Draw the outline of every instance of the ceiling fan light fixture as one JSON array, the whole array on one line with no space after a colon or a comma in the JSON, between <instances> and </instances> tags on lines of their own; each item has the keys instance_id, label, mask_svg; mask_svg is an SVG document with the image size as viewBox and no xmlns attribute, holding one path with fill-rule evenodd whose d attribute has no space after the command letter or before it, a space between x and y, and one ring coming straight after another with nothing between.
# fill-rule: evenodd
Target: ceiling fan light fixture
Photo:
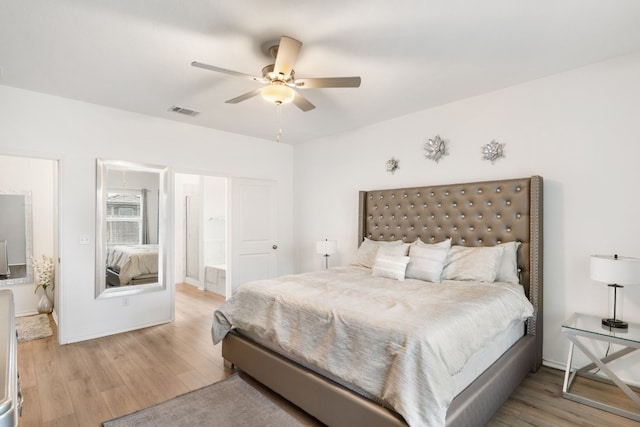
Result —
<instances>
[{"instance_id":1,"label":"ceiling fan light fixture","mask_svg":"<svg viewBox=\"0 0 640 427\"><path fill-rule=\"evenodd\" d=\"M192 66L247 79L266 85L226 101L224 103L235 104L262 94L263 99L278 106L282 104L291 102L299 109L304 112L312 110L316 107L304 97L298 89L339 88L355 88L361 85L361 77L333 77L296 79L294 65L303 43L288 36L282 36L277 43L269 45L268 52L276 60L263 68L261 77L194 61L191 64Z\"/></svg>"},{"instance_id":2,"label":"ceiling fan light fixture","mask_svg":"<svg viewBox=\"0 0 640 427\"><path fill-rule=\"evenodd\" d=\"M264 99L269 102L274 103L278 105L291 102L294 98L295 94L294 90L285 84L281 82L272 82L266 86L261 89L261 94Z\"/></svg>"}]
</instances>

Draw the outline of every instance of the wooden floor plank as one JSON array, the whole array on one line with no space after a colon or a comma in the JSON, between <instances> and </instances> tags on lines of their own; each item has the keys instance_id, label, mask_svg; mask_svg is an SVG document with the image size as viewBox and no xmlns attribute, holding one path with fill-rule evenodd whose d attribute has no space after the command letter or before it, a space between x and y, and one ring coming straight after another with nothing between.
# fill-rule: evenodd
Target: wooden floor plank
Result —
<instances>
[{"instance_id":1,"label":"wooden floor plank","mask_svg":"<svg viewBox=\"0 0 640 427\"><path fill-rule=\"evenodd\" d=\"M63 346L57 346L55 324L53 337L21 343L18 347L18 362L24 399L24 411L20 423L20 427L99 426L102 421L121 416L226 378L234 372L223 366L219 345L213 347L210 331L213 311L223 302L223 298L212 293L199 290L191 285L181 284L176 287L176 313L174 322L140 330ZM543 366L537 373L528 375L523 382L487 425L494 427L539 427L544 426L627 427L640 425L633 421L562 398L563 372ZM618 393L616 387L598 383L592 387L582 383L582 379L575 390L586 390L601 396ZM281 398L277 403L308 425L314 425L307 416Z\"/></svg>"},{"instance_id":2,"label":"wooden floor plank","mask_svg":"<svg viewBox=\"0 0 640 427\"><path fill-rule=\"evenodd\" d=\"M537 373L528 375L523 382L514 392L497 413L488 425L492 427L507 425L557 426L616 427L639 426L634 421L569 400L562 397L563 371L542 367ZM602 398L611 393L617 393L615 386L606 385L600 391L602 395L594 397Z\"/></svg>"},{"instance_id":3,"label":"wooden floor plank","mask_svg":"<svg viewBox=\"0 0 640 427\"><path fill-rule=\"evenodd\" d=\"M47 351L38 350L35 356L42 356L35 358L35 373L42 420L45 422L51 422L65 417L74 413L74 407L73 402L68 392L66 379L60 369L60 361L57 357L59 354L58 348L48 345L40 347L51 349ZM40 384L47 384L47 387L41 387Z\"/></svg>"},{"instance_id":4,"label":"wooden floor plank","mask_svg":"<svg viewBox=\"0 0 640 427\"><path fill-rule=\"evenodd\" d=\"M78 359L79 363L83 363L85 369L94 379L96 385L99 390L104 390L113 388L123 384L123 379L118 370L114 368L114 364L111 359L106 358L101 349L100 340L95 339L69 345L78 352Z\"/></svg>"},{"instance_id":5,"label":"wooden floor plank","mask_svg":"<svg viewBox=\"0 0 640 427\"><path fill-rule=\"evenodd\" d=\"M109 390L105 390L101 392L102 398L110 414L110 416L101 420L104 421L122 416L136 411L142 407L136 400L136 398L132 391L125 385L123 385Z\"/></svg>"},{"instance_id":6,"label":"wooden floor plank","mask_svg":"<svg viewBox=\"0 0 640 427\"><path fill-rule=\"evenodd\" d=\"M142 408L161 402L167 399L164 393L158 389L148 376L145 371L140 369L140 365L133 360L125 360L120 363L117 369L121 374L127 387L132 391L136 401Z\"/></svg>"},{"instance_id":7,"label":"wooden floor plank","mask_svg":"<svg viewBox=\"0 0 640 427\"><path fill-rule=\"evenodd\" d=\"M44 427L85 427L80 424L73 413L68 415L62 416L53 420L46 421L37 425ZM20 425L22 426L22 422Z\"/></svg>"},{"instance_id":8,"label":"wooden floor plank","mask_svg":"<svg viewBox=\"0 0 640 427\"><path fill-rule=\"evenodd\" d=\"M84 377L67 382L70 396L73 402L82 401L83 405L74 405L74 414L78 422L82 426L93 426L100 425L101 422L112 418L111 412L106 404L102 394L97 388L91 377Z\"/></svg>"},{"instance_id":9,"label":"wooden floor plank","mask_svg":"<svg viewBox=\"0 0 640 427\"><path fill-rule=\"evenodd\" d=\"M42 419L41 417L42 411L40 407L40 400L37 385L25 387L22 383L23 374L21 376L21 388L23 395L24 402L22 414L19 420L20 426L38 426L42 425ZM34 377L32 383L37 384L37 382Z\"/></svg>"}]
</instances>

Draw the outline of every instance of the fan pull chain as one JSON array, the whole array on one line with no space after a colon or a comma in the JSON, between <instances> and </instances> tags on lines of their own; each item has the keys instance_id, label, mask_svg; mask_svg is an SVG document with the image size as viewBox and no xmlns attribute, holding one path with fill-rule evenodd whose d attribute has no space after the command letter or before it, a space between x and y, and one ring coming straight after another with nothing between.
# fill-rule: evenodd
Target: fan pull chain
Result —
<instances>
[{"instance_id":1,"label":"fan pull chain","mask_svg":"<svg viewBox=\"0 0 640 427\"><path fill-rule=\"evenodd\" d=\"M276 104L277 123L278 129L276 137L276 142L280 142L280 139L282 135L282 107L281 103Z\"/></svg>"}]
</instances>

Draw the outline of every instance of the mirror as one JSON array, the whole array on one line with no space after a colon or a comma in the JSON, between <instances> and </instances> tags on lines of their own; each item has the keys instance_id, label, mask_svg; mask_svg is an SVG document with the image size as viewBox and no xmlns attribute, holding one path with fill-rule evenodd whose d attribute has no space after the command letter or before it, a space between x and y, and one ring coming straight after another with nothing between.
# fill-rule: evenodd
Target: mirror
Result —
<instances>
[{"instance_id":1,"label":"mirror","mask_svg":"<svg viewBox=\"0 0 640 427\"><path fill-rule=\"evenodd\" d=\"M11 285L29 283L33 283L32 252L32 201L30 192L0 191L0 285Z\"/></svg>"},{"instance_id":2,"label":"mirror","mask_svg":"<svg viewBox=\"0 0 640 427\"><path fill-rule=\"evenodd\" d=\"M96 225L96 298L120 296L166 288L166 250L167 226L166 221L168 197L167 192L168 168L121 161L110 161L97 159L96 184L97 188Z\"/></svg>"}]
</instances>

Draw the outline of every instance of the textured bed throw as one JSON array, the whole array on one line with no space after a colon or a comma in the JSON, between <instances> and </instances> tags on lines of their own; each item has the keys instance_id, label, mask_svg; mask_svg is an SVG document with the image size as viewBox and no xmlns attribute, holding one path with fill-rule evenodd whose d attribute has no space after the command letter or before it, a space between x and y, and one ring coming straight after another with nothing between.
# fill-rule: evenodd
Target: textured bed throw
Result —
<instances>
[{"instance_id":1,"label":"textured bed throw","mask_svg":"<svg viewBox=\"0 0 640 427\"><path fill-rule=\"evenodd\" d=\"M239 427L272 426L295 427L304 425L286 412L271 400L242 379L239 375L235 374L227 379L177 397L173 399L113 420L104 422L102 427L130 427L139 426L172 427L215 426L223 427L230 426Z\"/></svg>"},{"instance_id":2,"label":"textured bed throw","mask_svg":"<svg viewBox=\"0 0 640 427\"><path fill-rule=\"evenodd\" d=\"M215 312L212 330L214 343L220 341L231 328L237 328L285 352L310 367L381 400L401 414L411 426L444 426L446 413L455 391L453 376L463 368L469 357L515 321L521 321L532 315L533 310L520 285L444 281L438 284L410 279L401 281L372 276L370 269L357 267L337 267L326 271L288 276L245 284Z\"/></svg>"},{"instance_id":3,"label":"textured bed throw","mask_svg":"<svg viewBox=\"0 0 640 427\"><path fill-rule=\"evenodd\" d=\"M18 337L18 342L24 342L49 337L53 334L49 321L49 318L47 314L40 314L35 316L17 317L16 320L16 329Z\"/></svg>"}]
</instances>

